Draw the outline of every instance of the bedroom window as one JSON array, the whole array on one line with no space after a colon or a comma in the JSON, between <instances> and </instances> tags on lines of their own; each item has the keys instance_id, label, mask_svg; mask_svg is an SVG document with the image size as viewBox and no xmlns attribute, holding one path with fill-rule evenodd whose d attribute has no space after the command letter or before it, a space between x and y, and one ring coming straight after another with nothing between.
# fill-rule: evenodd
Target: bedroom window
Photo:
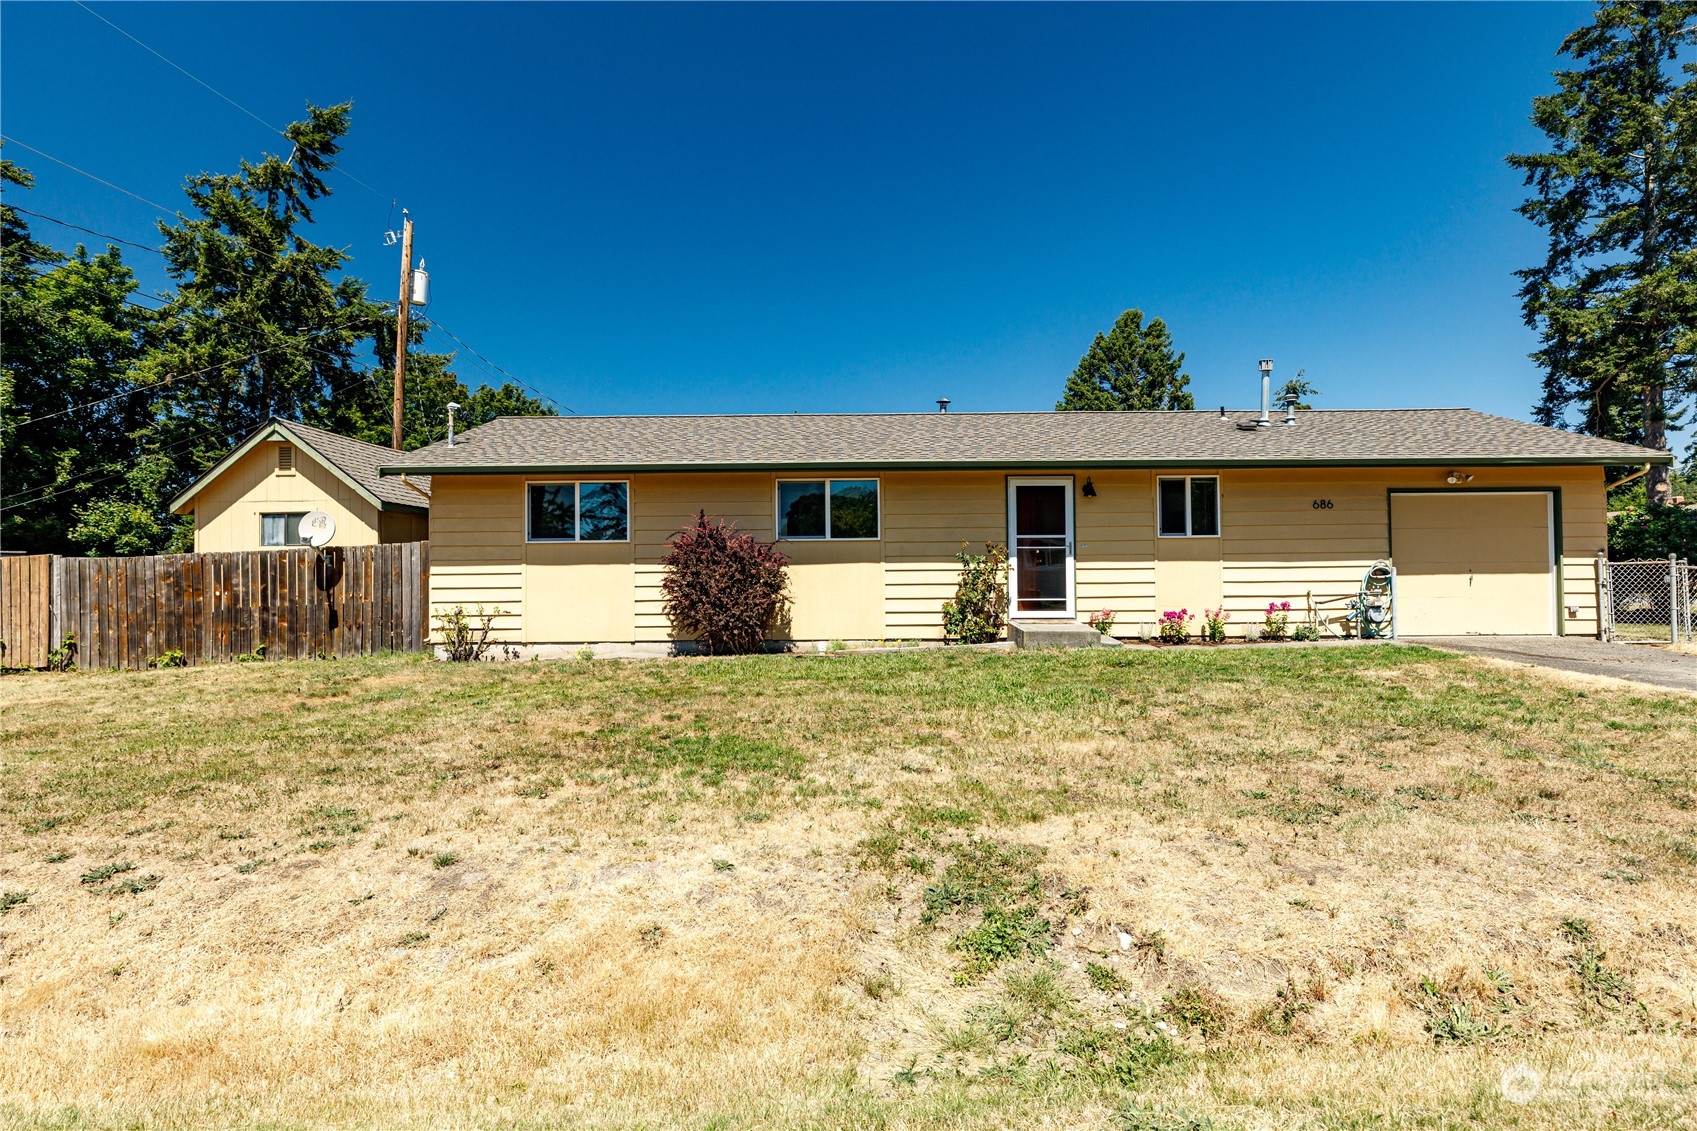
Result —
<instances>
[{"instance_id":1,"label":"bedroom window","mask_svg":"<svg viewBox=\"0 0 1697 1131\"><path fill-rule=\"evenodd\" d=\"M628 482L577 481L573 482L531 483L527 485L527 540L533 542L620 542L629 540Z\"/></svg>"},{"instance_id":2,"label":"bedroom window","mask_svg":"<svg viewBox=\"0 0 1697 1131\"><path fill-rule=\"evenodd\" d=\"M875 479L821 479L817 480L780 480L777 485L777 533L783 539L873 540L879 537L879 481Z\"/></svg>"},{"instance_id":3,"label":"bedroom window","mask_svg":"<svg viewBox=\"0 0 1697 1131\"><path fill-rule=\"evenodd\" d=\"M301 546L305 544L300 535L300 524L305 512L297 513L267 513L261 515L262 525L262 547L272 548Z\"/></svg>"},{"instance_id":4,"label":"bedroom window","mask_svg":"<svg viewBox=\"0 0 1697 1131\"><path fill-rule=\"evenodd\" d=\"M1158 534L1163 537L1219 537L1219 482L1217 476L1158 478Z\"/></svg>"}]
</instances>

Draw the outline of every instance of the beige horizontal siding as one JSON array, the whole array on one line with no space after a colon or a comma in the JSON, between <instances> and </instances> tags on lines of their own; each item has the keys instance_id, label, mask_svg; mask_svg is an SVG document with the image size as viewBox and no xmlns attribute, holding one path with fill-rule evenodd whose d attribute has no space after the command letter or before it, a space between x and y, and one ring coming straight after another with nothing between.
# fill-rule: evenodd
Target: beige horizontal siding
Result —
<instances>
[{"instance_id":1,"label":"beige horizontal siding","mask_svg":"<svg viewBox=\"0 0 1697 1131\"><path fill-rule=\"evenodd\" d=\"M1078 488L1090 477L1097 496L1075 495L1076 589L1079 614L1110 607L1124 626L1152 622L1163 605L1156 574L1212 588L1232 616L1233 631L1260 620L1268 601L1289 600L1300 610L1309 593L1322 600L1354 594L1367 567L1390 552L1389 488L1443 488L1444 469L1263 469L1215 472L1221 480L1222 536L1217 539L1156 539L1154 473L1137 471L1073 472ZM524 477L438 477L432 507L432 605L500 605L502 638L544 643L534 632L563 633L585 624L640 640L668 640L673 635L662 609L660 561L672 536L703 510L765 541L774 538L775 473L632 475L630 543L587 546L524 543ZM803 638L935 638L941 635L941 605L953 596L958 578L957 551L1007 539L1006 473L954 472L881 474L881 539L861 542L782 542L779 546L790 559L796 635ZM1563 617L1567 632L1596 632L1595 553L1606 541L1600 468L1463 469L1475 475L1470 487L1559 487L1562 492ZM575 620L551 613L527 622L524 609L556 601L596 607L596 615ZM1316 498L1330 499L1331 508L1315 509Z\"/></svg>"}]
</instances>

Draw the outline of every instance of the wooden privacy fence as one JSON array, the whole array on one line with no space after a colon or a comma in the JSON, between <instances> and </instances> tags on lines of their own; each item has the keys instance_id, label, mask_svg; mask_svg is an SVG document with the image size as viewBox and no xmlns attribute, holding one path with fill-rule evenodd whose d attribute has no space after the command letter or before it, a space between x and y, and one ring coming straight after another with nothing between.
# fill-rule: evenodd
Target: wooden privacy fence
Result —
<instances>
[{"instance_id":1,"label":"wooden privacy fence","mask_svg":"<svg viewBox=\"0 0 1697 1131\"><path fill-rule=\"evenodd\" d=\"M7 641L7 667L45 667L48 652L70 637L75 641L74 663L82 669L143 668L159 663L204 664L263 654L267 660L422 650L428 637L428 542L383 545L114 558L32 557L0 558L0 637Z\"/></svg>"}]
</instances>

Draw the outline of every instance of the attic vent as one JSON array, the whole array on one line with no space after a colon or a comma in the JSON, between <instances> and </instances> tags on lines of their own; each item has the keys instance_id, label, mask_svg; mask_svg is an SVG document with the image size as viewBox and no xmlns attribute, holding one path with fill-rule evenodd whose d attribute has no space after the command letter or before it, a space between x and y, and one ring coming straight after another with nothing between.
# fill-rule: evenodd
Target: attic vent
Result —
<instances>
[{"instance_id":1,"label":"attic vent","mask_svg":"<svg viewBox=\"0 0 1697 1131\"><path fill-rule=\"evenodd\" d=\"M295 454L293 446L289 444L280 444L277 453L277 471L292 472L295 466L294 458Z\"/></svg>"}]
</instances>

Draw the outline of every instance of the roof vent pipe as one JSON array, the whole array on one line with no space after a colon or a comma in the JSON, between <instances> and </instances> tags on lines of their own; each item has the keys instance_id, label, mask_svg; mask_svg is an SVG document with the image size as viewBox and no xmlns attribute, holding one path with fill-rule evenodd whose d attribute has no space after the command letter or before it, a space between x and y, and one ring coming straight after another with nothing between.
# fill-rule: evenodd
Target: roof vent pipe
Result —
<instances>
[{"instance_id":1,"label":"roof vent pipe","mask_svg":"<svg viewBox=\"0 0 1697 1131\"><path fill-rule=\"evenodd\" d=\"M447 446L452 447L455 442L455 423L454 414L461 406L454 402L450 402L446 405L448 417L447 440Z\"/></svg>"},{"instance_id":2,"label":"roof vent pipe","mask_svg":"<svg viewBox=\"0 0 1697 1131\"><path fill-rule=\"evenodd\" d=\"M936 401L939 413L947 413L951 400L948 398L938 398Z\"/></svg>"},{"instance_id":3,"label":"roof vent pipe","mask_svg":"<svg viewBox=\"0 0 1697 1131\"><path fill-rule=\"evenodd\" d=\"M1268 427L1271 423L1269 414L1270 402L1270 380L1273 364L1272 359L1263 359L1258 363L1261 376L1261 410L1257 423L1258 427Z\"/></svg>"},{"instance_id":4,"label":"roof vent pipe","mask_svg":"<svg viewBox=\"0 0 1697 1131\"><path fill-rule=\"evenodd\" d=\"M1283 422L1286 426L1297 424L1295 411L1298 398L1294 391L1286 391L1281 398L1285 406L1285 418Z\"/></svg>"}]
</instances>

